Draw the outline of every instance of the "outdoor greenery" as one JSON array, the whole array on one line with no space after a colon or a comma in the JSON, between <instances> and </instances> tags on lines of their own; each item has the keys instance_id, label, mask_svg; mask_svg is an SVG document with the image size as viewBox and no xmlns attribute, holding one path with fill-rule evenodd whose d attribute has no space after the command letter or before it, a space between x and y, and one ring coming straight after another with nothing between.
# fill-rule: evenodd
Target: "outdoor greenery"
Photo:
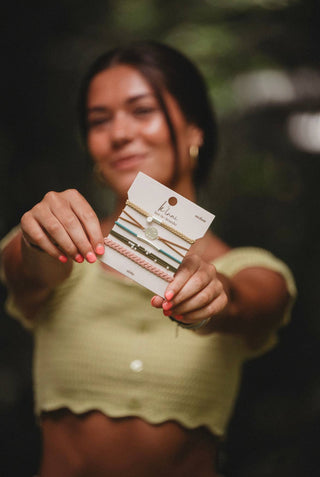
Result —
<instances>
[{"instance_id":1,"label":"outdoor greenery","mask_svg":"<svg viewBox=\"0 0 320 477\"><path fill-rule=\"evenodd\" d=\"M48 191L76 187L86 195L99 213L109 210L111 198L91 177L90 165L80 141L76 114L77 94L81 78L87 67L98 54L113 46L141 39L153 39L163 41L180 49L195 61L207 80L220 126L220 146L217 160L207 184L200 194L201 203L215 213L214 230L232 245L250 245L266 247L287 261L296 276L299 293L291 324L281 332L280 346L268 355L248 364L244 371L244 382L225 448L224 470L227 477L312 477L318 475L317 450L320 400L318 371L320 288L317 272L320 254L318 235L320 230L318 188L320 173L320 151L311 153L297 147L289 137L287 123L293 113L320 110L320 10L318 0L93 0L50 0L41 4L13 1L2 7L2 53L0 143L0 233L1 237L20 220L21 215ZM11 393L0 392L0 415L2 420L0 445L13 473L1 473L13 477L35 473L38 456L38 433L32 418L30 376L31 339L3 311L0 327L3 344L0 351L0 378ZM10 460L18 452L21 461ZM8 434L13 438L9 450Z\"/></svg>"}]
</instances>

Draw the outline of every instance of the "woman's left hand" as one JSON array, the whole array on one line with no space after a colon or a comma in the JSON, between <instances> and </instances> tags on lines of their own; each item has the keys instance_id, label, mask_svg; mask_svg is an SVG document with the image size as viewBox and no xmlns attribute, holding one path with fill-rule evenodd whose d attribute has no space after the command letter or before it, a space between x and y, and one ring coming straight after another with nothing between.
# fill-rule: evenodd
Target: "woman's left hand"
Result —
<instances>
[{"instance_id":1,"label":"woman's left hand","mask_svg":"<svg viewBox=\"0 0 320 477\"><path fill-rule=\"evenodd\" d=\"M191 254L186 256L175 275L173 280L168 286L165 292L165 299L159 296L154 296L151 301L152 306L163 309L164 316L172 316L179 321L188 324L196 324L202 321L220 313L227 306L228 300L222 283L219 279L214 265L208 263L204 261L196 254Z\"/></svg>"}]
</instances>

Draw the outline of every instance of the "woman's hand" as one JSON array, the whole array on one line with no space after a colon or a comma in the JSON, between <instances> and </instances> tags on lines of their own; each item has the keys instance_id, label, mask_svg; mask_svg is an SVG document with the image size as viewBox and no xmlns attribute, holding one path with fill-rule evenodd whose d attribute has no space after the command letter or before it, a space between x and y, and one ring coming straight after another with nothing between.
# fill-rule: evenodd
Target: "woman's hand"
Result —
<instances>
[{"instance_id":1,"label":"woman's hand","mask_svg":"<svg viewBox=\"0 0 320 477\"><path fill-rule=\"evenodd\" d=\"M24 214L21 220L21 227L23 236L27 243L32 246L40 249L48 254L52 257L58 259L63 263L67 262L69 256L80 264L85 259L92 264L96 259L96 254L101 255L104 253L103 237L99 221L94 211L82 195L77 190L71 189L61 192L49 192L44 196L43 200L36 205L29 211Z\"/></svg>"},{"instance_id":2,"label":"woman's hand","mask_svg":"<svg viewBox=\"0 0 320 477\"><path fill-rule=\"evenodd\" d=\"M211 264L204 262L198 255L190 254L185 257L176 274L173 280L168 286L165 293L165 300L159 296L154 296L151 301L152 305L157 308L163 308L163 313L167 316L172 316L176 319L187 324L198 324L202 321L220 313L227 305L228 299L221 281L218 279L215 267Z\"/></svg>"},{"instance_id":3,"label":"woman's hand","mask_svg":"<svg viewBox=\"0 0 320 477\"><path fill-rule=\"evenodd\" d=\"M36 314L50 294L52 289L64 281L71 274L73 261L81 263L85 259L92 264L96 259L96 254L104 254L104 249L102 231L97 217L93 210L81 194L75 190L67 190L59 193L55 192L47 193L42 200L29 211L24 214L21 220L21 229L5 247L1 257L7 282L13 294L15 302L28 319L32 319Z\"/></svg>"}]
</instances>

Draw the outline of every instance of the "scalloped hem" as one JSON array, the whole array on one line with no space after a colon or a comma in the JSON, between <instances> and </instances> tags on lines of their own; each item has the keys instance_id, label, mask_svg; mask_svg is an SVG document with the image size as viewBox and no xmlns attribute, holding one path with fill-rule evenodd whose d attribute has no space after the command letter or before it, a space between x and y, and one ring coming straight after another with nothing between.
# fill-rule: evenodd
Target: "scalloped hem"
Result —
<instances>
[{"instance_id":1,"label":"scalloped hem","mask_svg":"<svg viewBox=\"0 0 320 477\"><path fill-rule=\"evenodd\" d=\"M126 409L106 409L106 407L102 405L97 405L62 401L57 401L54 403L43 405L41 410L37 410L36 412L38 419L41 419L41 413L55 411L62 409L66 409L75 414L82 414L93 411L100 412L106 416L112 418L136 417L152 425L158 425L170 421L176 422L180 426L189 430L198 428L199 427L205 427L213 436L219 440L223 440L225 436L225 431L223 431L216 426L207 423L201 420L197 421L196 420L186 419L186 416L175 416L168 414L160 416L160 415L157 416L146 413L140 413L137 411L129 411Z\"/></svg>"}]
</instances>

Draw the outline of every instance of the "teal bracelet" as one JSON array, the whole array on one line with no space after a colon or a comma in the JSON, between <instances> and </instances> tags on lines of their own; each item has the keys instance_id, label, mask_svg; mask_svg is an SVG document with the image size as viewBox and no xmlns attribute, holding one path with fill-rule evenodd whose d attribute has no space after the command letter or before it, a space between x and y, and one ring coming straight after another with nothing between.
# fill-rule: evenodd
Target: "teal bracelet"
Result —
<instances>
[{"instance_id":1,"label":"teal bracelet","mask_svg":"<svg viewBox=\"0 0 320 477\"><path fill-rule=\"evenodd\" d=\"M180 265L182 262L176 258L159 247L149 240L136 233L127 227L122 224L117 220L115 223L118 226L129 233L134 236L139 240L149 245L161 253L174 261Z\"/></svg>"}]
</instances>

